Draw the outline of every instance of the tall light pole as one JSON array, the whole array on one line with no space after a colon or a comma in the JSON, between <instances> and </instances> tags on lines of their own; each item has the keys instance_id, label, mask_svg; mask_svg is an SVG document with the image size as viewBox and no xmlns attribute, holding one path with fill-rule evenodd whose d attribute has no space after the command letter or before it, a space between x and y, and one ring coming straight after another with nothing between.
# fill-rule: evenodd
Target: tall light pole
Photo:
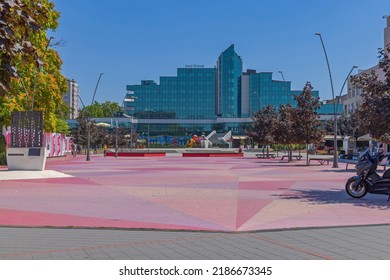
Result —
<instances>
[{"instance_id":1,"label":"tall light pole","mask_svg":"<svg viewBox=\"0 0 390 280\"><path fill-rule=\"evenodd\" d=\"M125 113L123 113L123 116L129 119L130 127L130 151L132 151L133 139L132 140L133 130L132 126L133 124L133 116L128 115Z\"/></svg>"},{"instance_id":2,"label":"tall light pole","mask_svg":"<svg viewBox=\"0 0 390 280\"><path fill-rule=\"evenodd\" d=\"M118 121L117 117L115 121L116 125L116 131L115 146L115 157L118 157Z\"/></svg>"},{"instance_id":3,"label":"tall light pole","mask_svg":"<svg viewBox=\"0 0 390 280\"><path fill-rule=\"evenodd\" d=\"M95 87L95 90L94 91L92 100L91 105L93 104L95 98L96 92L98 88L99 84L101 78L104 73L100 73L97 83Z\"/></svg>"},{"instance_id":4,"label":"tall light pole","mask_svg":"<svg viewBox=\"0 0 390 280\"><path fill-rule=\"evenodd\" d=\"M322 38L321 33L315 33L315 35L319 36L321 41L325 56L329 73L330 80L331 84L333 103L334 113L334 132L333 130L334 136L334 151L333 156L334 154L333 163L333 168L338 168L338 164L337 143L337 132L338 128L337 119L337 114L339 102L344 88L347 81L352 72L355 68L358 68L358 66L353 66L345 79L340 91L339 95L336 101L334 94L333 83L328 59L325 47Z\"/></svg>"},{"instance_id":5,"label":"tall light pole","mask_svg":"<svg viewBox=\"0 0 390 280\"><path fill-rule=\"evenodd\" d=\"M90 161L91 160L90 157L90 116L87 116L87 146L86 157L86 161ZM104 73L100 73L97 83L95 87L95 88L91 104L92 106L93 104L98 87L101 77Z\"/></svg>"},{"instance_id":6,"label":"tall light pole","mask_svg":"<svg viewBox=\"0 0 390 280\"><path fill-rule=\"evenodd\" d=\"M341 96L344 88L347 82L349 77L354 69L358 68L358 66L352 66L352 67L350 71L345 79L340 91L339 95L337 99L336 107L336 111L338 111L338 106L340 102Z\"/></svg>"},{"instance_id":7,"label":"tall light pole","mask_svg":"<svg viewBox=\"0 0 390 280\"><path fill-rule=\"evenodd\" d=\"M152 112L156 112L153 110L146 109L144 110L148 112L147 132L148 134L147 138L148 144L148 153L150 150L150 115L151 117L150 113Z\"/></svg>"},{"instance_id":8,"label":"tall light pole","mask_svg":"<svg viewBox=\"0 0 390 280\"><path fill-rule=\"evenodd\" d=\"M337 116L336 105L334 101L333 103L334 113L334 141L333 160L333 168L338 168L338 163L337 144ZM315 33L315 35L319 36L323 49L327 64L331 86L332 96L333 100L335 101L335 99L333 83L329 62L324 43L322 38L321 33Z\"/></svg>"},{"instance_id":9,"label":"tall light pole","mask_svg":"<svg viewBox=\"0 0 390 280\"><path fill-rule=\"evenodd\" d=\"M150 150L150 110L146 109L146 110L148 113L147 131L148 135L147 136L147 141L148 153Z\"/></svg>"},{"instance_id":10,"label":"tall light pole","mask_svg":"<svg viewBox=\"0 0 390 280\"><path fill-rule=\"evenodd\" d=\"M261 109L261 102L260 95L255 91L253 91L253 94L256 95L257 99L258 98L259 103L259 107L258 111L262 110Z\"/></svg>"},{"instance_id":11,"label":"tall light pole","mask_svg":"<svg viewBox=\"0 0 390 280\"><path fill-rule=\"evenodd\" d=\"M282 71L277 71L281 74L284 84L284 86L287 94L288 91L287 84L286 82ZM288 102L290 105L291 101L290 98L290 94L288 94Z\"/></svg>"},{"instance_id":12,"label":"tall light pole","mask_svg":"<svg viewBox=\"0 0 390 280\"><path fill-rule=\"evenodd\" d=\"M132 151L133 141L133 122L134 118L133 115L127 115L126 112L126 103L124 102L134 102L136 98L138 97L134 96L134 92L132 91L128 91L128 95L130 92L133 93L129 96L131 97L127 97L127 94L123 101L123 108L125 113L122 115L128 118L129 118L129 123L131 118L130 129L130 151Z\"/></svg>"},{"instance_id":13,"label":"tall light pole","mask_svg":"<svg viewBox=\"0 0 390 280\"><path fill-rule=\"evenodd\" d=\"M281 74L283 81L286 92L286 94L288 93L288 104L291 105L290 94L288 92L287 83L286 82L282 71L277 71ZM289 151L288 152L288 160L289 162L292 161L292 144L289 144L288 147Z\"/></svg>"}]
</instances>

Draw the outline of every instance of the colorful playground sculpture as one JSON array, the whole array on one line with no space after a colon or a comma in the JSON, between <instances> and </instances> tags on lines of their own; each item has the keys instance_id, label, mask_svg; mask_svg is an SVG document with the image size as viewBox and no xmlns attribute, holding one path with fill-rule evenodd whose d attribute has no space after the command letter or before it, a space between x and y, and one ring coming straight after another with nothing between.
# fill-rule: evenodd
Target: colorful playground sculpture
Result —
<instances>
[{"instance_id":1,"label":"colorful playground sculpture","mask_svg":"<svg viewBox=\"0 0 390 280\"><path fill-rule=\"evenodd\" d=\"M193 135L191 139L189 141L187 145L188 148L195 148L200 147L201 140L197 135Z\"/></svg>"}]
</instances>

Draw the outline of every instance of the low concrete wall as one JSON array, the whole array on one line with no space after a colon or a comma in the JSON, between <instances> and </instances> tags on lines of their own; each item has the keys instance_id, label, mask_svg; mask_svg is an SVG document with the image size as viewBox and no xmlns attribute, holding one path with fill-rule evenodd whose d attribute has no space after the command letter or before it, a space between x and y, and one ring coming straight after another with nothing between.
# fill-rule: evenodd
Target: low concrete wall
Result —
<instances>
[{"instance_id":1,"label":"low concrete wall","mask_svg":"<svg viewBox=\"0 0 390 280\"><path fill-rule=\"evenodd\" d=\"M40 147L36 147L32 148L7 148L7 160L8 170L12 171L13 170L24 170L37 171L41 171L45 169L46 157L46 148Z\"/></svg>"}]
</instances>

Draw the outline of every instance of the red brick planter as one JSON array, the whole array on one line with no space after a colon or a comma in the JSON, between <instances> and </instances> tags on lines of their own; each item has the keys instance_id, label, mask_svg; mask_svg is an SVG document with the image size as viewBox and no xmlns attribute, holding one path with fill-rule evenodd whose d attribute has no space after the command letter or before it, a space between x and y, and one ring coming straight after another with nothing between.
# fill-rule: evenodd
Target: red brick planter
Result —
<instances>
[{"instance_id":1,"label":"red brick planter","mask_svg":"<svg viewBox=\"0 0 390 280\"><path fill-rule=\"evenodd\" d=\"M162 157L166 156L166 153L164 152L118 152L118 157ZM115 152L108 152L107 151L106 156L115 156Z\"/></svg>"},{"instance_id":2,"label":"red brick planter","mask_svg":"<svg viewBox=\"0 0 390 280\"><path fill-rule=\"evenodd\" d=\"M243 153L202 153L194 153L188 152L190 153L183 153L182 156L185 157L243 157Z\"/></svg>"}]
</instances>

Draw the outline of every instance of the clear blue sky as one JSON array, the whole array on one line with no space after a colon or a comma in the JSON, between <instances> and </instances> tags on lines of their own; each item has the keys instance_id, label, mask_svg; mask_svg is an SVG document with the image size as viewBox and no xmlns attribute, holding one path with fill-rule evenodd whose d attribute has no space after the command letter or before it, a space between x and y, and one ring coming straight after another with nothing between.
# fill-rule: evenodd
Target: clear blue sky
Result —
<instances>
[{"instance_id":1,"label":"clear blue sky","mask_svg":"<svg viewBox=\"0 0 390 280\"><path fill-rule=\"evenodd\" d=\"M260 72L274 72L273 76L274 80L283 80L278 72L282 70L286 80L292 81L292 89L301 90L307 81L311 82L315 89L319 90L321 99L331 99L331 88L325 58L319 37L313 34L320 32L324 41L330 63L334 84L335 96L339 94L343 81L353 65L357 65L361 70L374 66L377 62L378 48L383 47L383 31L387 22L381 17L390 13L390 6L388 0L324 0L320 1L304 0L281 0L277 1L255 0L112 0L54 0L57 10L61 13L60 24L53 36L66 42L64 46L57 49L63 60L63 74L70 79L75 79L80 87L80 93L86 105L90 104L95 86L100 73L104 71L95 99L100 102L109 100L121 103L126 92L126 84L139 84L142 79L151 79L159 82L159 76L176 76L176 69L187 64L202 64L208 67L214 67L219 54L231 44L235 44L236 52L242 57L245 69L255 69Z\"/></svg>"}]
</instances>

